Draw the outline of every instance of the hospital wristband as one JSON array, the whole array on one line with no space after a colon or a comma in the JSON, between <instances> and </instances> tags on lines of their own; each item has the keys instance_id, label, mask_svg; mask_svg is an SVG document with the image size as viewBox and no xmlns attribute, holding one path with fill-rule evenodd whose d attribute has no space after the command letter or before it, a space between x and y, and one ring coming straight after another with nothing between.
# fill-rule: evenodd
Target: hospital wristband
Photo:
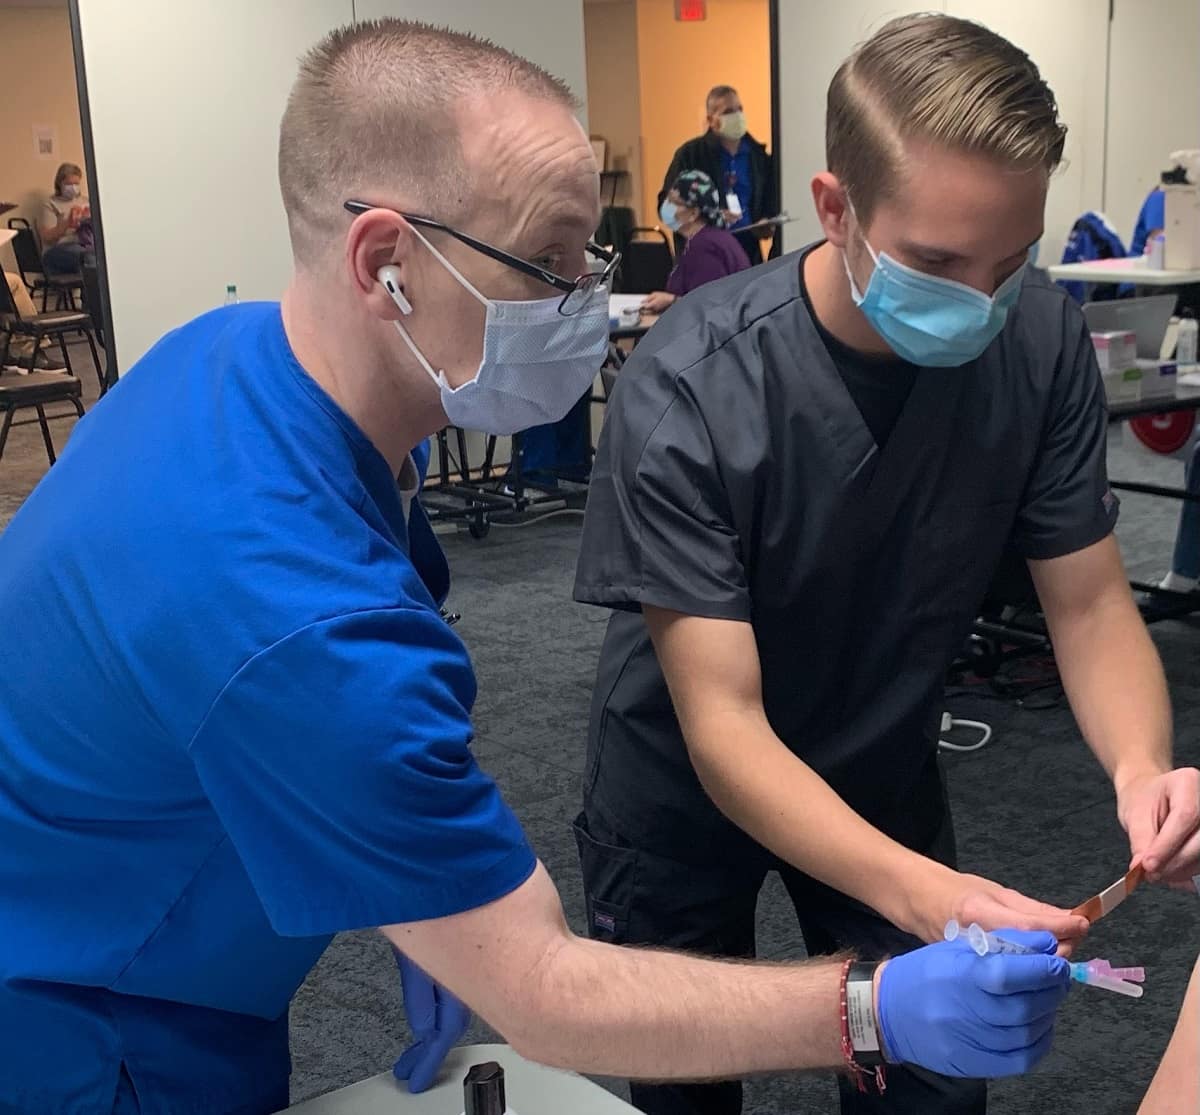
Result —
<instances>
[{"instance_id":1,"label":"hospital wristband","mask_svg":"<svg viewBox=\"0 0 1200 1115\"><path fill-rule=\"evenodd\" d=\"M884 1067L886 1063L877 1029L874 1005L874 976L879 964L860 962L850 959L843 964L840 985L841 1043L845 1063L860 1092L867 1092L866 1079L873 1076L877 1092L882 1095L886 1088Z\"/></svg>"}]
</instances>

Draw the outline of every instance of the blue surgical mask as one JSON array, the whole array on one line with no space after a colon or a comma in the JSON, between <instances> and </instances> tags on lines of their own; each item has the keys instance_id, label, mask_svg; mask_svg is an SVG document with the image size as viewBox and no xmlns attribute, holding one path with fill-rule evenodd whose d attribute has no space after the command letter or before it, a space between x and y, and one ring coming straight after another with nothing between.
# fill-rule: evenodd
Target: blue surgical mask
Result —
<instances>
[{"instance_id":1,"label":"blue surgical mask","mask_svg":"<svg viewBox=\"0 0 1200 1115\"><path fill-rule=\"evenodd\" d=\"M1018 298L1026 266L1022 264L990 297L963 283L929 275L899 262L885 253L878 253L863 239L876 265L864 294L859 290L843 251L843 258L853 300L876 330L900 358L923 367L954 367L964 365L979 357L1003 328L1009 311Z\"/></svg>"},{"instance_id":2,"label":"blue surgical mask","mask_svg":"<svg viewBox=\"0 0 1200 1115\"><path fill-rule=\"evenodd\" d=\"M673 231L678 231L681 225L678 213L678 206L668 199L664 199L660 206L659 215L662 222L667 228Z\"/></svg>"}]
</instances>

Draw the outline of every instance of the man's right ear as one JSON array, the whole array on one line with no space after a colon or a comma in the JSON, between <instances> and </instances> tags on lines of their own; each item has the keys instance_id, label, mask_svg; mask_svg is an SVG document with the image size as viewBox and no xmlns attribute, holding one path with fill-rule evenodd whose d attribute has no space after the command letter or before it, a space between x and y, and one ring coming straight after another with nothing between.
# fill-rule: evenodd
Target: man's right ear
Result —
<instances>
[{"instance_id":1,"label":"man's right ear","mask_svg":"<svg viewBox=\"0 0 1200 1115\"><path fill-rule=\"evenodd\" d=\"M402 290L400 278L400 268L392 263L381 267L376 273L377 279L387 292L402 314L406 316L412 313L412 307Z\"/></svg>"}]
</instances>

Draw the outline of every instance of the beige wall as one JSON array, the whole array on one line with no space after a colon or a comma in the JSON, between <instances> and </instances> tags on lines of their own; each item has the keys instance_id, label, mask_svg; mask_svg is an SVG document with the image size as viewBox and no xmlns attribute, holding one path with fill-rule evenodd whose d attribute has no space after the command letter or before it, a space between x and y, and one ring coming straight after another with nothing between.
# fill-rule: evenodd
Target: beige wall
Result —
<instances>
[{"instance_id":1,"label":"beige wall","mask_svg":"<svg viewBox=\"0 0 1200 1115\"><path fill-rule=\"evenodd\" d=\"M658 192L677 146L705 131L705 94L715 84L731 84L740 91L751 133L770 147L772 127L771 119L769 11L767 0L707 0L707 20L683 24L674 19L674 0L638 0L638 49L641 99L644 217L649 224L656 220Z\"/></svg>"},{"instance_id":2,"label":"beige wall","mask_svg":"<svg viewBox=\"0 0 1200 1115\"><path fill-rule=\"evenodd\" d=\"M1128 247L1144 197L1158 182L1171 150L1200 147L1200 4L1195 0L1115 0L1111 52L1105 212Z\"/></svg>"},{"instance_id":3,"label":"beige wall","mask_svg":"<svg viewBox=\"0 0 1200 1115\"><path fill-rule=\"evenodd\" d=\"M610 169L626 169L630 176L617 184L616 203L634 208L636 223L642 223L642 202L641 99L639 85L638 0L611 0L611 2L584 4L588 115L590 132L608 141L608 164ZM604 192L606 204L612 187L606 182Z\"/></svg>"},{"instance_id":4,"label":"beige wall","mask_svg":"<svg viewBox=\"0 0 1200 1115\"><path fill-rule=\"evenodd\" d=\"M84 164L71 38L66 4L61 8L0 8L0 73L3 77L3 93L0 97L0 201L17 203L19 208L0 217L4 228L9 217L24 216L33 222L42 201L51 193L54 173L61 161ZM38 157L34 150L32 125L52 125L57 131L58 153L51 158ZM0 261L5 269L15 270L10 246L0 249Z\"/></svg>"}]
</instances>

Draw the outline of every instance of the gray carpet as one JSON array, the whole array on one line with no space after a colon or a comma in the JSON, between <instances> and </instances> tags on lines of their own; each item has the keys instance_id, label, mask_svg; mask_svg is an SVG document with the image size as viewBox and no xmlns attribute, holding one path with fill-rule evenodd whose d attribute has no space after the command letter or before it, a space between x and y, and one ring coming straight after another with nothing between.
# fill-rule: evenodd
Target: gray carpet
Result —
<instances>
[{"instance_id":1,"label":"gray carpet","mask_svg":"<svg viewBox=\"0 0 1200 1115\"><path fill-rule=\"evenodd\" d=\"M582 928L582 895L570 821L579 807L579 784L589 695L605 614L569 601L580 519L564 516L518 529L496 527L483 542L459 534L444 539L456 581L450 603L464 614L458 629L473 653L479 677L476 754L500 783L557 883L573 926ZM954 701L955 712L992 721L997 737L983 752L946 758L963 867L1047 900L1069 904L1117 878L1128 858L1105 779L1081 743L1065 705L1042 712L978 698ZM1055 1050L1035 1075L994 1084L990 1109L996 1115L1058 1111L1123 1115L1134 1110L1172 1027L1191 965L1200 949L1200 899L1149 889L1140 893L1092 934L1087 953L1148 967L1147 997L1138 1002L1077 987L1063 1011ZM302 989L292 1009L293 1099L322 1093L388 1068L406 1042L396 971L386 947L370 932L338 936ZM1179 762L1200 764L1200 621L1154 627L1175 700ZM1159 575L1168 562L1177 506L1133 494L1125 499L1119 534L1131 570L1144 577ZM756 1078L747 1089L746 1115L836 1111L831 1081L822 1075ZM14 431L0 468L0 527L46 468L40 437L35 427ZM804 953L785 894L773 879L759 905L759 948L765 957L796 957ZM1182 466L1132 454L1117 441L1110 452L1114 476L1179 483ZM468 1038L484 1042L494 1035L477 1024ZM64 444L72 422L55 426L56 442ZM94 398L95 381L83 360L84 385Z\"/></svg>"}]
</instances>

